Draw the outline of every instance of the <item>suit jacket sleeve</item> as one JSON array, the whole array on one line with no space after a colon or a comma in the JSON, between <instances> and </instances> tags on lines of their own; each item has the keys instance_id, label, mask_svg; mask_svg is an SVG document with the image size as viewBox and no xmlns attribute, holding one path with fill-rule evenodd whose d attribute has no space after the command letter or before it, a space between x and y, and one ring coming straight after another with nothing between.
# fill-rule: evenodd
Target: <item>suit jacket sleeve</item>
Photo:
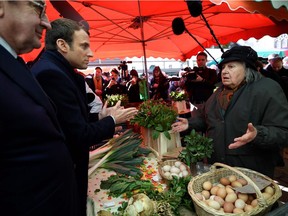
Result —
<instances>
[{"instance_id":1,"label":"suit jacket sleeve","mask_svg":"<svg viewBox=\"0 0 288 216\"><path fill-rule=\"evenodd\" d=\"M57 108L57 115L63 130L66 136L67 140L79 143L88 143L90 146L102 141L104 139L111 138L115 131L115 124L113 118L110 116L106 117L99 121L95 122L88 122L87 115L86 105L85 97L81 93L75 84L67 75L60 71L46 69L36 76L36 77L48 95L54 102Z\"/></svg>"}]
</instances>

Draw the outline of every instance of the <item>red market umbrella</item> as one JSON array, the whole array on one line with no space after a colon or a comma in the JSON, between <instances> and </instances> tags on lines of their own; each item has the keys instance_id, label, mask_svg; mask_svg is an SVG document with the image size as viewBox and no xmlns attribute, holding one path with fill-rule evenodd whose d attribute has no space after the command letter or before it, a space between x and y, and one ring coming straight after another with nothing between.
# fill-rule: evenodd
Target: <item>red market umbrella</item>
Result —
<instances>
[{"instance_id":1,"label":"red market umbrella","mask_svg":"<svg viewBox=\"0 0 288 216\"><path fill-rule=\"evenodd\" d=\"M205 47L210 47L217 44L217 40L222 44L226 44L230 42L235 42L240 39L247 39L251 37L260 38L265 35L269 35L274 37L286 32L288 28L287 9L283 7L277 9L273 7L268 8L272 16L266 16L257 11L250 12L241 7L236 9L231 7L232 0L221 1L219 0L208 0L202 1L202 12L203 16L192 17L187 7L187 3L182 0L170 0L164 1L142 0L118 1L102 0L100 1L56 1L52 4L69 3L73 8L89 25L90 29L91 47L94 53L94 59L99 58L103 59L108 58L142 57L163 57L185 60L194 55ZM62 16L71 18L71 13L67 13L67 6L60 5L57 11L47 0L47 13L50 20L53 20ZM175 35L172 30L172 21L177 17L181 17L184 21L187 31L180 35ZM26 61L33 60L39 52L39 49L29 54L23 56ZM275 18L278 13L285 18L281 20L279 17ZM197 41L197 42L186 32L188 31ZM211 35L212 31L217 39ZM244 4L246 0L240 1ZM210 29L206 26L208 22ZM264 1L263 6L267 7Z\"/></svg>"},{"instance_id":2,"label":"red market umbrella","mask_svg":"<svg viewBox=\"0 0 288 216\"><path fill-rule=\"evenodd\" d=\"M259 12L260 13L268 17L270 17L276 19L280 21L285 19L288 20L288 11L287 13L288 5L288 1L286 0L209 0L213 3L218 5L224 3L228 4L230 9L233 10L238 10L236 9L242 8L251 13Z\"/></svg>"}]
</instances>

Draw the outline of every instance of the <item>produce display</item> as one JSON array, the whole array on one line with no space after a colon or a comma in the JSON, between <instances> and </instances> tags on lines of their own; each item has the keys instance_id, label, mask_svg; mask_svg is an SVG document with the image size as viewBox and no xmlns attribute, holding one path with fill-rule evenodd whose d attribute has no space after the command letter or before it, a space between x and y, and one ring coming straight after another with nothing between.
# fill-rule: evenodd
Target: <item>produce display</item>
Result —
<instances>
[{"instance_id":1,"label":"produce display","mask_svg":"<svg viewBox=\"0 0 288 216\"><path fill-rule=\"evenodd\" d=\"M159 162L159 172L161 176L165 179L171 180L173 177L173 176L181 178L190 176L191 174L190 170L188 166L182 162L178 160L166 160L168 161L163 161Z\"/></svg>"},{"instance_id":2,"label":"produce display","mask_svg":"<svg viewBox=\"0 0 288 216\"><path fill-rule=\"evenodd\" d=\"M234 174L229 176L220 178L218 183L213 184L209 181L205 181L202 185L203 189L201 193L196 193L195 195L198 199L202 201L210 207L221 212L230 213L242 213L251 211L258 205L258 201L255 193L251 194L239 193L235 192L234 188L241 187L247 185L247 181L242 178L237 178ZM273 187L267 186L262 192L264 199L267 199L274 195L275 191Z\"/></svg>"},{"instance_id":3,"label":"produce display","mask_svg":"<svg viewBox=\"0 0 288 216\"><path fill-rule=\"evenodd\" d=\"M263 205L262 197L269 205L273 204L280 196L279 187L269 179L265 187L259 188L252 182L250 178L240 173L232 167L231 168L235 174L231 174L231 170L221 169L212 169L207 173L192 177L190 169L186 164L184 158L167 160L159 161L158 156L150 157L146 156L152 151L140 145L142 143L141 136L128 129L118 137L110 140L103 146L90 153L89 188L88 195L89 197L88 216L104 215L123 216L162 216L179 215L180 209L189 210L193 215L195 210L198 215L199 208L211 209L207 215L242 214L254 215L254 212L262 211ZM199 147L199 143L194 143L190 138L197 137L198 142L205 143L206 147L202 151L200 157L207 156L211 154L210 144L211 140L205 140L201 137L193 132L189 136L190 148ZM251 183L256 191L243 192L243 188L250 186ZM253 171L242 169L247 176L252 172L254 177L260 175ZM199 159L198 155L191 155L185 159L194 161L195 158ZM259 192L261 195L259 200Z\"/></svg>"},{"instance_id":4,"label":"produce display","mask_svg":"<svg viewBox=\"0 0 288 216\"><path fill-rule=\"evenodd\" d=\"M188 185L188 191L192 199L197 215L213 216L232 215L264 215L270 211L273 205L281 196L281 188L272 179L258 172L248 169L240 167L233 167L220 163L212 164L209 172L193 177Z\"/></svg>"}]
</instances>

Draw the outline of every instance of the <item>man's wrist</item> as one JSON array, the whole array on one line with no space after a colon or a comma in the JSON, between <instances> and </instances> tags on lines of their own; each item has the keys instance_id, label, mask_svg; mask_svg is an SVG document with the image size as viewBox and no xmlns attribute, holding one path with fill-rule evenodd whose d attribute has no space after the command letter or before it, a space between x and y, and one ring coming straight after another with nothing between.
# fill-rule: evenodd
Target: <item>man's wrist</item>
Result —
<instances>
[{"instance_id":1,"label":"man's wrist","mask_svg":"<svg viewBox=\"0 0 288 216\"><path fill-rule=\"evenodd\" d=\"M116 121L113 115L110 115L112 118L116 126Z\"/></svg>"}]
</instances>

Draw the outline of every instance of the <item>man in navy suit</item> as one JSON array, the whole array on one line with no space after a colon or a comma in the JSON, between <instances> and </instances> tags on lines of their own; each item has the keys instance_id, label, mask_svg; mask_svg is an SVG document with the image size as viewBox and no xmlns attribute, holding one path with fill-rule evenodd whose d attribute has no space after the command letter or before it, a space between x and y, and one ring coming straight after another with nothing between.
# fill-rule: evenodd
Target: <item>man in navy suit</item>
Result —
<instances>
[{"instance_id":1,"label":"man in navy suit","mask_svg":"<svg viewBox=\"0 0 288 216\"><path fill-rule=\"evenodd\" d=\"M111 110L111 114L98 121L90 122L88 116L89 111L87 106L85 82L84 77L78 73L75 69L87 69L89 60L93 55L90 46L90 42L89 35L86 29L73 20L63 18L51 22L52 29L47 31L45 41L46 50L41 56L39 60L31 69L33 73L45 91L55 104L58 112L57 116L67 139L67 143L71 153L75 166L76 175L80 196L80 205L81 215L86 215L86 206L88 179L89 147L98 143L104 139L111 138L114 133L116 124L125 122L134 116L137 112L136 108L129 108L125 109L117 106Z\"/></svg>"},{"instance_id":2,"label":"man in navy suit","mask_svg":"<svg viewBox=\"0 0 288 216\"><path fill-rule=\"evenodd\" d=\"M58 122L54 107L47 96L24 63L16 59L18 55L30 52L35 48L40 48L40 41L43 30L52 28L45 14L46 2L38 1L0 1L0 215L6 216L10 215L17 216L78 216L78 199L75 175L71 157L65 143L65 138Z\"/></svg>"}]
</instances>

